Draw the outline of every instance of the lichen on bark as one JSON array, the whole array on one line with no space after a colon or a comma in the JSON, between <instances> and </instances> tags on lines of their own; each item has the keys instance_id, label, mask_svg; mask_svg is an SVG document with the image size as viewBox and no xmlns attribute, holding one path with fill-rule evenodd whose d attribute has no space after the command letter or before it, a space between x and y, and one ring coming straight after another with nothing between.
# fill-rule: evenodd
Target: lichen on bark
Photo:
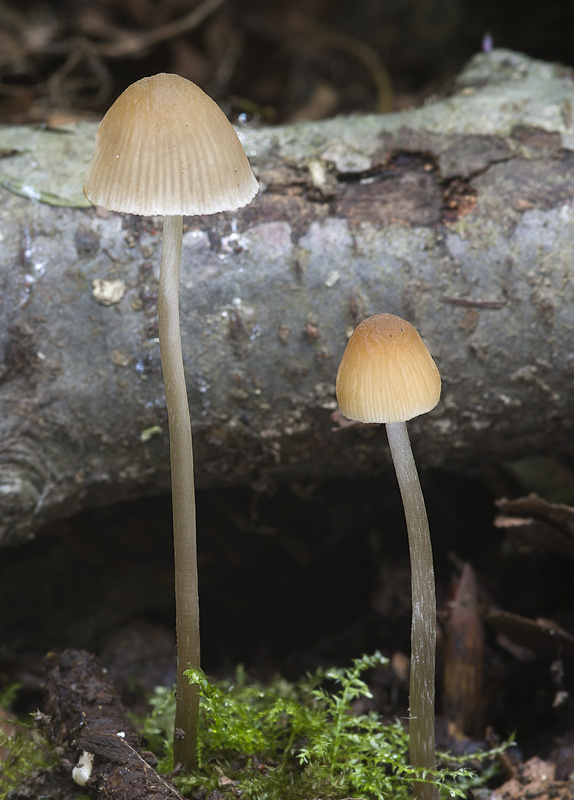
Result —
<instances>
[{"instance_id":1,"label":"lichen on bark","mask_svg":"<svg viewBox=\"0 0 574 800\"><path fill-rule=\"evenodd\" d=\"M258 200L240 213L185 220L181 294L183 345L194 428L198 486L323 477L382 468L381 437L372 429L346 425L335 412L334 377L350 329L365 316L387 310L415 323L442 371L445 398L435 412L412 426L413 442L421 465L462 465L551 450L571 452L573 287L574 216L571 180L574 142L570 72L504 50L477 56L441 99L412 112L240 131L262 188ZM169 489L167 427L157 341L156 303L161 233L159 220L125 217L82 207L73 183L81 180L96 126L83 124L59 133L10 128L0 131L0 237L0 326L1 378L0 543L21 543L48 521L71 514L87 504L107 503ZM104 306L94 294L94 280L122 281L126 288L118 302Z\"/></svg>"}]
</instances>

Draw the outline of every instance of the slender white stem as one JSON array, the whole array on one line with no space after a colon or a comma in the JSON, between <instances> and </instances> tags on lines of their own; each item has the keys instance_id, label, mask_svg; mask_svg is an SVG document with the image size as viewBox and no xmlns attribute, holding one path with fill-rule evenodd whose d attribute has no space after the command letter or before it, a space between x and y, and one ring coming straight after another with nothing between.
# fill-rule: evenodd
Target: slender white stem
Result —
<instances>
[{"instance_id":1,"label":"slender white stem","mask_svg":"<svg viewBox=\"0 0 574 800\"><path fill-rule=\"evenodd\" d=\"M194 769L197 764L197 727L199 698L196 686L191 686L182 672L190 666L200 666L199 614L195 498L191 425L182 354L179 315L179 280L183 223L182 216L165 216L163 227L163 242L159 284L158 307L160 351L167 405L169 430L174 542L177 654L177 693L174 744L174 763L181 763L185 770Z\"/></svg>"},{"instance_id":2,"label":"slender white stem","mask_svg":"<svg viewBox=\"0 0 574 800\"><path fill-rule=\"evenodd\" d=\"M403 502L408 534L411 569L412 613L410 685L409 705L410 759L413 766L435 767L435 716L434 712L436 644L436 603L434 569L430 534L425 504L405 422L386 424L390 449ZM419 782L414 787L415 797L419 800L438 800L439 788Z\"/></svg>"}]
</instances>

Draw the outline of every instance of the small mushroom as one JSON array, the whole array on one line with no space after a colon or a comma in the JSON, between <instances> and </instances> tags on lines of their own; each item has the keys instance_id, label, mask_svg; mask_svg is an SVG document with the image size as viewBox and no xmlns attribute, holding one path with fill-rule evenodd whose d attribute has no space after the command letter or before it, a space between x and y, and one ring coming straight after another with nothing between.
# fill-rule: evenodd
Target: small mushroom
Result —
<instances>
[{"instance_id":1,"label":"small mushroom","mask_svg":"<svg viewBox=\"0 0 574 800\"><path fill-rule=\"evenodd\" d=\"M72 777L75 783L81 786L85 786L90 779L93 768L94 754L86 751L84 751L72 771Z\"/></svg>"},{"instance_id":2,"label":"small mushroom","mask_svg":"<svg viewBox=\"0 0 574 800\"><path fill-rule=\"evenodd\" d=\"M95 150L86 172L83 192L92 203L110 210L142 215L164 215L162 256L160 271L158 303L160 354L164 379L169 425L176 584L176 625L178 650L176 715L174 741L174 760L188 770L197 764L197 743L198 693L183 674L189 666L199 666L200 652L194 480L191 427L182 356L179 317L179 278L184 215L210 214L239 208L249 203L259 189L242 146L232 126L217 104L193 83L175 74L159 74L137 81L125 90L106 113L96 133Z\"/></svg>"},{"instance_id":3,"label":"small mushroom","mask_svg":"<svg viewBox=\"0 0 574 800\"><path fill-rule=\"evenodd\" d=\"M406 425L407 420L432 410L439 401L441 389L440 374L426 346L415 329L409 322L390 314L380 314L364 320L354 330L348 342L337 372L336 391L340 411L347 418L367 423L385 423L392 457L404 506L410 550L412 603L411 656L409 699L410 758L412 765L431 768L435 766L435 735L434 714L436 635L436 604L433 559L427 514ZM437 787L422 782L415 785L415 796L421 800L436 800L439 795Z\"/></svg>"}]
</instances>

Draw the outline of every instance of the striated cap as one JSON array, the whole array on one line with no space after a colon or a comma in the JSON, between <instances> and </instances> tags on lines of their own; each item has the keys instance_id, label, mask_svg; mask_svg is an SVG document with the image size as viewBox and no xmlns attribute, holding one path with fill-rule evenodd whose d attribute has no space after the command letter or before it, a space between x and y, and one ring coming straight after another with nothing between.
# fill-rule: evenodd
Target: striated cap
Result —
<instances>
[{"instance_id":1,"label":"striated cap","mask_svg":"<svg viewBox=\"0 0 574 800\"><path fill-rule=\"evenodd\" d=\"M347 418L364 422L390 423L403 422L433 409L439 401L441 389L441 379L438 369L421 337L409 322L390 314L380 314L364 320L354 330L348 342L337 372L336 391L340 411Z\"/></svg>"},{"instance_id":2,"label":"striated cap","mask_svg":"<svg viewBox=\"0 0 574 800\"><path fill-rule=\"evenodd\" d=\"M242 146L232 125L216 103L194 84L178 75L163 73L141 79L127 88L110 108L100 123L96 136L94 153L87 168L84 184L85 196L94 204L111 210L144 215L187 215L210 214L242 207L249 203L258 191L258 186Z\"/></svg>"}]
</instances>

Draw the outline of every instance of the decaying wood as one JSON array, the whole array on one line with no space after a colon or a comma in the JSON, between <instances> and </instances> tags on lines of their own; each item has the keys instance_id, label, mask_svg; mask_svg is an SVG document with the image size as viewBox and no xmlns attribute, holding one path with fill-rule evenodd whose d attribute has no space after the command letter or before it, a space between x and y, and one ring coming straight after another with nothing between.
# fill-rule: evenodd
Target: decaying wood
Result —
<instances>
[{"instance_id":1,"label":"decaying wood","mask_svg":"<svg viewBox=\"0 0 574 800\"><path fill-rule=\"evenodd\" d=\"M470 564L464 563L452 600L448 603L448 614L444 628L443 663L443 715L454 722L461 732L478 737L483 736L485 703L483 684L484 658L484 634L478 607L478 588L475 574Z\"/></svg>"},{"instance_id":2,"label":"decaying wood","mask_svg":"<svg viewBox=\"0 0 574 800\"><path fill-rule=\"evenodd\" d=\"M95 755L93 770L86 785L91 795L106 800L135 800L152 797L165 800L181 800L182 796L168 780L157 773L154 755L140 748L139 740L115 690L105 672L94 656L84 651L69 650L48 656L49 669L46 684L48 698L46 706L53 740L67 752L72 749L80 760L84 751Z\"/></svg>"},{"instance_id":3,"label":"decaying wood","mask_svg":"<svg viewBox=\"0 0 574 800\"><path fill-rule=\"evenodd\" d=\"M549 659L562 659L568 663L574 663L574 636L551 620L543 619L532 620L513 613L491 608L486 616L487 623L506 637L515 648L517 656L526 660L538 657Z\"/></svg>"},{"instance_id":4,"label":"decaying wood","mask_svg":"<svg viewBox=\"0 0 574 800\"><path fill-rule=\"evenodd\" d=\"M532 553L551 551L570 558L574 558L574 508L566 505L550 503L533 493L526 497L509 500L505 498L495 501L500 512L493 522L496 527L507 532L515 547L523 552Z\"/></svg>"},{"instance_id":5,"label":"decaying wood","mask_svg":"<svg viewBox=\"0 0 574 800\"><path fill-rule=\"evenodd\" d=\"M422 465L462 465L547 451L572 452L574 287L571 279L574 261L574 132L571 72L499 50L476 58L444 99L413 112L246 131L241 134L262 189L256 201L237 214L186 220L181 293L184 353L193 418L198 486L313 479L381 468L386 460L383 430L348 424L337 414L333 379L350 330L362 317L385 310L404 316L416 325L430 347L443 376L443 400L434 412L410 423L415 449ZM1 191L0 424L0 543L22 542L46 523L90 505L168 490L167 428L157 341L156 301L161 221L105 213L81 206L81 178L96 126L82 125L67 131L0 131L0 175Z\"/></svg>"}]
</instances>

